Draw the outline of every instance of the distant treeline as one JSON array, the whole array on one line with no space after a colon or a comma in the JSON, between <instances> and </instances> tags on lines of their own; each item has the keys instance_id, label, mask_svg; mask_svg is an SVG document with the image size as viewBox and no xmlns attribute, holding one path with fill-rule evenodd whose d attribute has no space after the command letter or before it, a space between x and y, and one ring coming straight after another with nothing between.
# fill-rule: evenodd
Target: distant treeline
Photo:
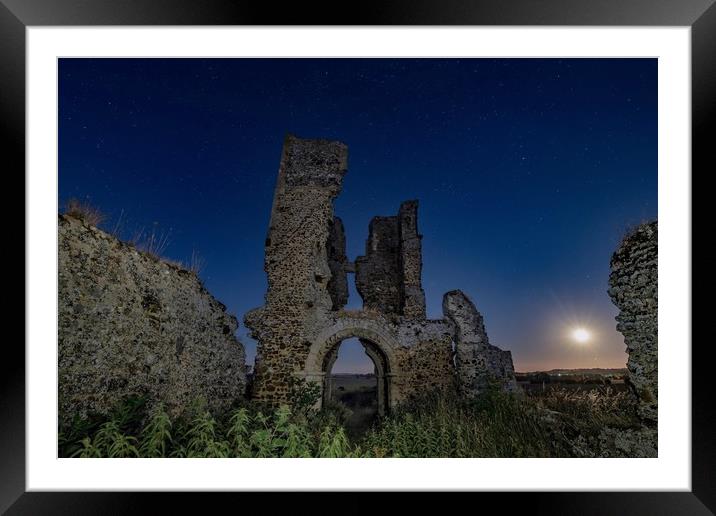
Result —
<instances>
[{"instance_id":1,"label":"distant treeline","mask_svg":"<svg viewBox=\"0 0 716 516\"><path fill-rule=\"evenodd\" d=\"M605 372L594 372L594 370L584 371L562 372L548 371L550 372L539 372L517 373L515 374L517 382L530 383L536 383L540 384L545 383L580 384L601 384L622 383L627 373L626 369L622 370L602 370Z\"/></svg>"}]
</instances>

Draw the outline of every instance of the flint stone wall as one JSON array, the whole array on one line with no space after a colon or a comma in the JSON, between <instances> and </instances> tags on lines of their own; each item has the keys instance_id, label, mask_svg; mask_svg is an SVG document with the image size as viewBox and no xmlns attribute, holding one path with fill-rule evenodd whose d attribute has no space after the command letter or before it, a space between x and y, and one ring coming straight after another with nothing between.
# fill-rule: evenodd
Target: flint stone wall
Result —
<instances>
[{"instance_id":1,"label":"flint stone wall","mask_svg":"<svg viewBox=\"0 0 716 516\"><path fill-rule=\"evenodd\" d=\"M477 310L473 302L461 291L455 290L445 294L443 300L443 310L447 319L453 323L456 349L455 362L460 392L465 396L472 397L486 390L491 383L496 383L505 390L514 392L517 388L511 352L502 350L490 344L484 325L483 317Z\"/></svg>"},{"instance_id":2,"label":"flint stone wall","mask_svg":"<svg viewBox=\"0 0 716 516\"><path fill-rule=\"evenodd\" d=\"M426 316L425 294L422 288L422 235L418 234L417 223L418 200L404 201L400 206L398 215L399 235L400 240L399 245L400 280L401 290L401 314L408 319L424 320Z\"/></svg>"},{"instance_id":3,"label":"flint stone wall","mask_svg":"<svg viewBox=\"0 0 716 516\"><path fill-rule=\"evenodd\" d=\"M658 225L655 221L640 226L623 240L611 259L611 270L608 293L620 311L616 318L618 331L623 334L629 356L627 364L628 372L627 381L637 401L637 414L648 423L656 423L658 407L658 252Z\"/></svg>"},{"instance_id":4,"label":"flint stone wall","mask_svg":"<svg viewBox=\"0 0 716 516\"><path fill-rule=\"evenodd\" d=\"M329 285L332 275L329 259L329 238L333 232L335 252L330 251L335 267L342 254L340 236L333 217L333 201L340 191L343 177L347 169L347 148L343 143L324 140L305 140L287 135L283 148L265 250L264 268L268 278L268 288L264 305L247 313L243 320L258 342L252 395L254 399L268 401L288 401L292 377L304 367L310 344L307 337L312 329L324 327L335 302L341 301L341 281Z\"/></svg>"},{"instance_id":5,"label":"flint stone wall","mask_svg":"<svg viewBox=\"0 0 716 516\"><path fill-rule=\"evenodd\" d=\"M346 254L346 245L344 229L341 219L334 216L330 229L329 238L327 244L327 249L328 261L331 277L328 283L328 290L332 300L332 308L335 310L342 308L348 301L349 294L347 276L347 268L349 264Z\"/></svg>"},{"instance_id":6,"label":"flint stone wall","mask_svg":"<svg viewBox=\"0 0 716 516\"><path fill-rule=\"evenodd\" d=\"M397 216L377 216L372 219L369 226L369 236L366 242L366 253L355 260L356 287L363 300L364 308L411 319L424 320L426 316L425 295L421 285L422 263L422 237L417 230L417 217L418 201L413 200L401 203Z\"/></svg>"},{"instance_id":7,"label":"flint stone wall","mask_svg":"<svg viewBox=\"0 0 716 516\"><path fill-rule=\"evenodd\" d=\"M59 312L59 412L61 424L66 424L77 414L99 413L106 414L125 396L147 395L150 405L162 401L171 416L176 416L196 398L203 397L211 410L223 410L245 394L245 350L235 336L238 323L235 317L227 313L224 305L211 296L192 272L149 256L97 228L68 216L60 215L58 228L59 260L58 306Z\"/></svg>"},{"instance_id":8,"label":"flint stone wall","mask_svg":"<svg viewBox=\"0 0 716 516\"><path fill-rule=\"evenodd\" d=\"M378 311L389 314L399 314L401 306L401 297L399 247L399 226L397 217L376 216L371 219L369 226L369 236L366 242L366 255L355 258L356 270L355 277L357 290L363 300L363 304L366 309Z\"/></svg>"}]
</instances>

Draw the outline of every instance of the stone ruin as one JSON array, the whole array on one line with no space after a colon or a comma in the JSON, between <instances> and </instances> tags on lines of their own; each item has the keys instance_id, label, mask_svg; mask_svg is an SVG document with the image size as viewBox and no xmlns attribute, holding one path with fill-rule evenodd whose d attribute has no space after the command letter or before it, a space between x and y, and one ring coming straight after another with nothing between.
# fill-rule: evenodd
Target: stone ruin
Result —
<instances>
[{"instance_id":1,"label":"stone ruin","mask_svg":"<svg viewBox=\"0 0 716 516\"><path fill-rule=\"evenodd\" d=\"M378 411L383 414L412 395L434 389L456 389L463 397L474 397L493 383L510 392L516 389L511 353L490 345L482 317L471 300L457 289L443 296L443 319L429 320L426 316L425 296L421 283L422 258L417 201L403 201L396 215L374 217L370 222L365 254L352 261L347 257L343 222L333 214L333 202L339 193L347 166L347 148L343 143L286 137L265 246L265 267L269 286L263 306L246 313L245 322L258 344L251 398L272 403L290 401L295 379L316 382L322 390L321 402L330 396L328 379L342 340L357 337L373 363L378 383ZM144 252L72 216L60 215L58 227L58 262L59 420L66 426L75 414L107 413L126 396L146 395L151 403L162 402L173 417L178 415L198 397L204 398L212 409L223 411L245 395L246 373L244 348L234 335L239 323L203 286L194 273ZM657 457L658 367L658 226L653 222L639 226L623 240L612 257L608 293L619 310L617 329L623 334L629 356L627 380L641 425L635 429L605 428L599 436L600 456ZM364 308L347 310L349 274L353 274Z\"/></svg>"},{"instance_id":2,"label":"stone ruin","mask_svg":"<svg viewBox=\"0 0 716 516\"><path fill-rule=\"evenodd\" d=\"M121 401L129 397L146 396L150 405L161 402L172 417L178 416L198 398L203 398L211 410L222 411L244 396L246 384L244 348L235 335L239 322L206 289L194 273L181 266L143 252L105 232L69 215L60 215L58 222L58 389L60 425L67 426L75 415L108 414Z\"/></svg>"},{"instance_id":3,"label":"stone ruin","mask_svg":"<svg viewBox=\"0 0 716 516\"><path fill-rule=\"evenodd\" d=\"M482 317L468 297L458 290L446 293L443 300L443 319L426 319L425 295L421 283L422 261L421 236L418 232L418 201L402 202L396 216L375 216L370 222L365 254L352 261L347 257L343 223L334 215L333 202L341 191L343 178L347 170L347 146L337 141L301 139L288 135L284 143L265 248L264 268L269 279L264 306L252 310L245 315L245 324L258 343L251 394L253 399L273 403L290 401L292 387L299 379L320 384L324 400L328 393L328 378L342 340L357 337L373 362L378 383L378 411L384 413L412 395L434 389L457 389L465 396L475 396L493 382L508 390L516 389L511 353L490 345L486 334ZM349 274L354 274L356 288L363 301L362 310L346 310Z\"/></svg>"},{"instance_id":4,"label":"stone ruin","mask_svg":"<svg viewBox=\"0 0 716 516\"><path fill-rule=\"evenodd\" d=\"M610 263L611 269L608 294L620 311L617 317L617 330L623 334L629 356L627 364L628 372L627 378L628 384L637 402L637 413L646 424L655 425L657 421L658 386L658 226L656 221L639 226L625 238L613 255Z\"/></svg>"}]
</instances>

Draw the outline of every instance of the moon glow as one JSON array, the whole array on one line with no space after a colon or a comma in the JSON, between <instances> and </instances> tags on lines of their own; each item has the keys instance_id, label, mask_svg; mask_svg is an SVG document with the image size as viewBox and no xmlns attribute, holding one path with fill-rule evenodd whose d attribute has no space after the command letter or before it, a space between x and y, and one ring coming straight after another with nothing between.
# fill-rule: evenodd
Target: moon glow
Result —
<instances>
[{"instance_id":1,"label":"moon glow","mask_svg":"<svg viewBox=\"0 0 716 516\"><path fill-rule=\"evenodd\" d=\"M581 344L585 343L589 341L591 336L590 332L584 328L579 328L573 329L572 334L572 338L577 342Z\"/></svg>"}]
</instances>

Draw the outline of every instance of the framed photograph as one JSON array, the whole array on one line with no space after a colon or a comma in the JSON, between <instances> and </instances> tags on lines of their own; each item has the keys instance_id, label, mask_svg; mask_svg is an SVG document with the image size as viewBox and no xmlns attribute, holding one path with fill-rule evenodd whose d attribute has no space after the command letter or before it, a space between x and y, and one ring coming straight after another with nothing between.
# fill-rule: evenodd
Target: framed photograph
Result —
<instances>
[{"instance_id":1,"label":"framed photograph","mask_svg":"<svg viewBox=\"0 0 716 516\"><path fill-rule=\"evenodd\" d=\"M412 491L531 492L514 499L526 509L562 513L711 514L715 511L713 413L706 386L709 347L692 343L692 180L694 169L706 169L716 90L716 9L711 1L568 3L393 3L360 10L352 20L311 7L278 12L227 2L159 5L1 0L2 114L13 170L23 170L25 198L25 347L9 346L3 366L1 510L11 513L130 511L136 491Z\"/></svg>"}]
</instances>

